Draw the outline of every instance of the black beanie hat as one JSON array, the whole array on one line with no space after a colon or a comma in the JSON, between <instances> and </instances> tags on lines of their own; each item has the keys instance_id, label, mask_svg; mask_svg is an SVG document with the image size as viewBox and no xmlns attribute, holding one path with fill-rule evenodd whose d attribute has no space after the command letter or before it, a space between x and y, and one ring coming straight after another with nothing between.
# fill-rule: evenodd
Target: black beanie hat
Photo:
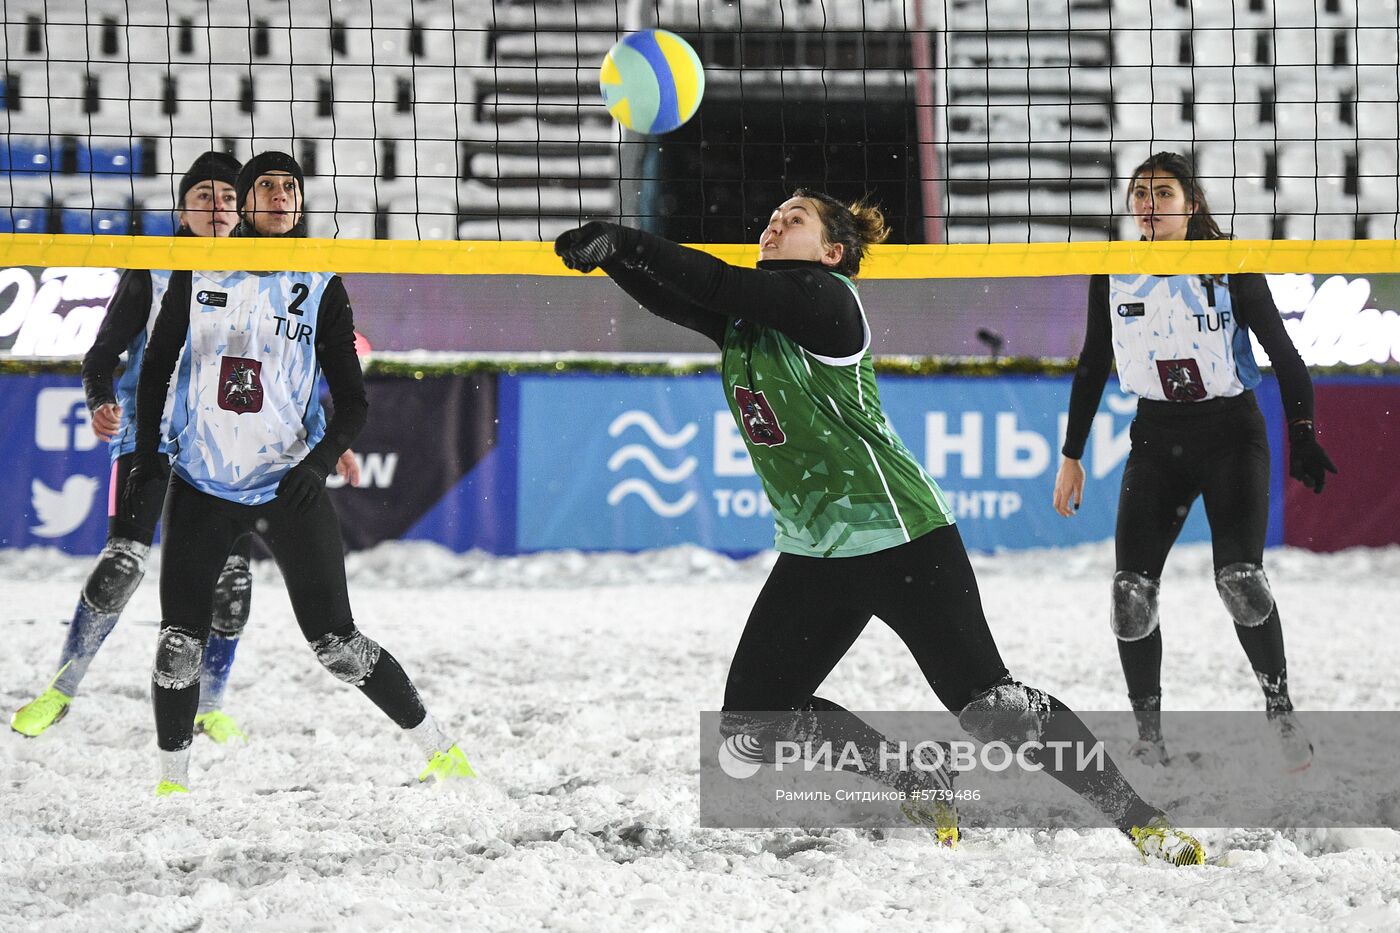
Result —
<instances>
[{"instance_id":1,"label":"black beanie hat","mask_svg":"<svg viewBox=\"0 0 1400 933\"><path fill-rule=\"evenodd\" d=\"M232 186L236 186L241 164L232 156L223 152L207 151L195 159L180 181L178 189L177 208L183 209L185 197L189 190L204 181L210 180L223 182Z\"/></svg>"},{"instance_id":2,"label":"black beanie hat","mask_svg":"<svg viewBox=\"0 0 1400 933\"><path fill-rule=\"evenodd\" d=\"M304 198L305 194L303 171L298 162L289 154L278 151L265 151L254 156L243 166L237 177L235 186L238 202L238 210L241 216L245 209L246 197L258 177L273 172L287 173L295 178Z\"/></svg>"}]
</instances>

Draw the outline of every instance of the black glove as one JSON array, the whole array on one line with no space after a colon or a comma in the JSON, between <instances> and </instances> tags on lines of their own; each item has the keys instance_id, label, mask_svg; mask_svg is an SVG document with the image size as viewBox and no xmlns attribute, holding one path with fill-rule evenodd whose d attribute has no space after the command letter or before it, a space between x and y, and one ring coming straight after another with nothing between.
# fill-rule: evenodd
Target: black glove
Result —
<instances>
[{"instance_id":1,"label":"black glove","mask_svg":"<svg viewBox=\"0 0 1400 933\"><path fill-rule=\"evenodd\" d=\"M142 505L148 495L160 495L162 487L168 482L168 468L162 464L159 454L138 452L133 454L122 487L118 505L123 516L133 521L140 515Z\"/></svg>"},{"instance_id":2,"label":"black glove","mask_svg":"<svg viewBox=\"0 0 1400 933\"><path fill-rule=\"evenodd\" d=\"M623 250L633 231L612 223L593 221L581 227L563 232L556 240L554 247L556 253L568 268L585 273L590 272L618 256Z\"/></svg>"},{"instance_id":3,"label":"black glove","mask_svg":"<svg viewBox=\"0 0 1400 933\"><path fill-rule=\"evenodd\" d=\"M1336 468L1316 439L1312 423L1308 421L1300 421L1289 425L1289 441L1290 445L1289 466L1290 475L1318 494L1322 492L1327 472L1338 473Z\"/></svg>"},{"instance_id":4,"label":"black glove","mask_svg":"<svg viewBox=\"0 0 1400 933\"><path fill-rule=\"evenodd\" d=\"M279 483L276 495L277 499L283 501L287 508L304 512L312 506L325 487L327 472L314 465L303 460L287 472Z\"/></svg>"}]
</instances>

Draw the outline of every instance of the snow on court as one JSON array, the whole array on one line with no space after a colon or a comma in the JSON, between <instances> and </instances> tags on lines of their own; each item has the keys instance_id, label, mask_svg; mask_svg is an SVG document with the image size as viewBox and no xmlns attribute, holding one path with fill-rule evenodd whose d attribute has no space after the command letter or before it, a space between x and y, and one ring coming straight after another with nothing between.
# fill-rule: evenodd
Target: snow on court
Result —
<instances>
[{"instance_id":1,"label":"snow on court","mask_svg":"<svg viewBox=\"0 0 1400 933\"><path fill-rule=\"evenodd\" d=\"M437 788L416 785L416 751L367 700L323 671L298 636L275 566L257 565L252 618L231 677L228 708L252 736L250 745L223 749L197 736L190 798L158 800L148 682L155 637L158 569L153 569L93 667L68 718L38 740L0 734L0 930L284 931L409 929L1002 930L1400 930L1400 836L1389 830L1204 831L1204 841L1222 864L1187 870L1144 864L1113 830L978 832L954 852L937 849L916 832L717 831L697 827L698 710L719 708L728 658L772 556L739 563L692 548L640 555L549 554L510 559L452 554L430 545L394 544L349 558L356 621L403 661L436 715L467 750L482 778ZM1300 708L1397 709L1399 548L1326 555L1274 550L1267 558L1286 627L1293 693ZM1082 709L1127 709L1117 657L1106 623L1110 546L974 557L993 629L1012 672ZM1164 685L1168 709L1258 709L1260 696L1213 586L1208 548L1184 545L1171 558L1163 585ZM44 686L90 560L34 550L0 552L0 698L6 715ZM821 692L854 709L939 708L892 633L874 622Z\"/></svg>"}]
</instances>

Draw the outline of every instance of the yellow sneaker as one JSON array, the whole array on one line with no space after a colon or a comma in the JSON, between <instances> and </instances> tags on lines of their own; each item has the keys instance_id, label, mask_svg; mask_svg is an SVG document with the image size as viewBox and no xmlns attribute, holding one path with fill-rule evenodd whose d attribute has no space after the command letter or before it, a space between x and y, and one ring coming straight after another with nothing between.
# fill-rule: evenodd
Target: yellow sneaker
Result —
<instances>
[{"instance_id":1,"label":"yellow sneaker","mask_svg":"<svg viewBox=\"0 0 1400 933\"><path fill-rule=\"evenodd\" d=\"M241 731L231 716L219 710L214 710L204 713L200 713L196 715L194 722L195 731L204 734L219 744L226 744L235 740L246 743L248 738L245 733Z\"/></svg>"},{"instance_id":2,"label":"yellow sneaker","mask_svg":"<svg viewBox=\"0 0 1400 933\"><path fill-rule=\"evenodd\" d=\"M1200 865L1205 864L1205 852L1200 842L1190 835L1172 827L1164 815L1159 815L1144 826L1135 826L1126 832L1144 859L1158 859L1177 866Z\"/></svg>"},{"instance_id":3,"label":"yellow sneaker","mask_svg":"<svg viewBox=\"0 0 1400 933\"><path fill-rule=\"evenodd\" d=\"M431 778L441 781L458 778L474 778L476 775L465 755L458 745L454 744L448 750L434 753L427 766L418 776L419 781L425 781Z\"/></svg>"},{"instance_id":4,"label":"yellow sneaker","mask_svg":"<svg viewBox=\"0 0 1400 933\"><path fill-rule=\"evenodd\" d=\"M907 801L901 805L901 811L908 820L915 825L930 830L934 835L938 844L948 848L955 848L960 840L960 830L957 811L955 805L948 801L935 799L927 801Z\"/></svg>"},{"instance_id":5,"label":"yellow sneaker","mask_svg":"<svg viewBox=\"0 0 1400 933\"><path fill-rule=\"evenodd\" d=\"M65 716L73 699L50 686L31 702L23 706L12 715L10 725L15 732L30 737L37 737Z\"/></svg>"},{"instance_id":6,"label":"yellow sneaker","mask_svg":"<svg viewBox=\"0 0 1400 933\"><path fill-rule=\"evenodd\" d=\"M188 788L174 781L168 780L162 780L156 789L155 795L160 798L171 796L175 794L189 794Z\"/></svg>"}]
</instances>

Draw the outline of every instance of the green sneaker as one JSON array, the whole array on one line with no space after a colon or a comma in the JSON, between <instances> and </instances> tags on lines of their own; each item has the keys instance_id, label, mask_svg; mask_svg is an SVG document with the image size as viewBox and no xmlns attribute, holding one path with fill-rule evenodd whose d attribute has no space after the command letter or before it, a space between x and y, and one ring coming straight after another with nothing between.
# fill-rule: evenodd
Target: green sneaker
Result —
<instances>
[{"instance_id":1,"label":"green sneaker","mask_svg":"<svg viewBox=\"0 0 1400 933\"><path fill-rule=\"evenodd\" d=\"M197 714L194 721L195 731L204 734L219 744L226 744L235 740L246 743L248 738L245 733L241 731L231 716L219 710L214 710L209 712Z\"/></svg>"},{"instance_id":2,"label":"green sneaker","mask_svg":"<svg viewBox=\"0 0 1400 933\"><path fill-rule=\"evenodd\" d=\"M175 794L189 794L188 788L176 782L169 780L162 780L159 784L155 792L156 796L161 798L171 796Z\"/></svg>"},{"instance_id":3,"label":"green sneaker","mask_svg":"<svg viewBox=\"0 0 1400 933\"><path fill-rule=\"evenodd\" d=\"M50 686L36 698L16 711L11 718L10 727L16 732L29 737L37 737L65 716L73 699Z\"/></svg>"},{"instance_id":4,"label":"green sneaker","mask_svg":"<svg viewBox=\"0 0 1400 933\"><path fill-rule=\"evenodd\" d=\"M1126 832L1144 859L1159 859L1177 866L1200 865L1205 864L1205 852L1200 842L1193 837L1171 826L1165 815L1159 815L1144 826L1135 826Z\"/></svg>"},{"instance_id":5,"label":"green sneaker","mask_svg":"<svg viewBox=\"0 0 1400 933\"><path fill-rule=\"evenodd\" d=\"M419 781L425 781L431 778L441 781L458 778L474 778L476 775L463 752L458 745L454 744L447 750L434 753L427 766L418 776Z\"/></svg>"}]
</instances>

